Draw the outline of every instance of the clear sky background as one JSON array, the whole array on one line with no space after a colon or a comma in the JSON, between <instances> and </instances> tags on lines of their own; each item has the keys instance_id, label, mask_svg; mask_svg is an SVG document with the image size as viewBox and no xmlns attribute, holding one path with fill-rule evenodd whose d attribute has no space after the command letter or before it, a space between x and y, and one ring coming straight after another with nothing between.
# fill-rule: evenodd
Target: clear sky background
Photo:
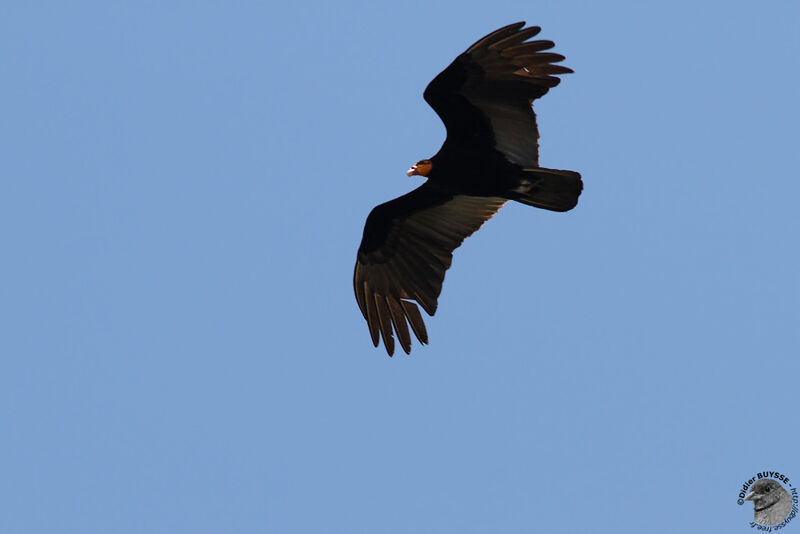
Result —
<instances>
[{"instance_id":1,"label":"clear sky background","mask_svg":"<svg viewBox=\"0 0 800 534\"><path fill-rule=\"evenodd\" d=\"M448 2L5 2L0 15L0 178L0 245L0 531L5 533L348 532L368 533L515 532L751 532L752 505L736 506L740 485L758 471L779 469L800 483L800 290L798 136L800 120L800 4L788 1L646 2ZM425 85L473 40L518 19L540 26L575 71L538 103L542 166L581 171L586 186L577 209L563 215L510 204L456 252L435 317L427 320L431 344L391 358L373 347L352 293L352 271L365 217L373 206L407 192L419 183L403 174L410 164L439 150L445 129L421 97Z\"/></svg>"}]
</instances>

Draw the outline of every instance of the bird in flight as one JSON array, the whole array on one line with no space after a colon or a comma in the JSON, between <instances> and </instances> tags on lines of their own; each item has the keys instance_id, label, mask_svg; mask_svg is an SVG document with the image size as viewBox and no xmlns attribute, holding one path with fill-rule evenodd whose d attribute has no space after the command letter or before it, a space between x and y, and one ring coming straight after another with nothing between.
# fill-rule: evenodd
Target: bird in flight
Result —
<instances>
[{"instance_id":1,"label":"bird in flight","mask_svg":"<svg viewBox=\"0 0 800 534\"><path fill-rule=\"evenodd\" d=\"M422 185L409 193L375 207L367 217L355 267L354 287L357 303L367 323L373 344L377 347L381 337L389 355L394 354L394 333L408 355L412 347L409 326L422 345L428 343L428 334L417 304L430 316L434 316L446 271L451 265L453 251L509 200L557 212L568 211L576 205L583 186L580 173L539 167L537 122L531 103L561 82L556 75L574 72L558 64L565 56L547 51L555 45L549 40L529 40L540 32L540 27L524 27L526 22L518 22L499 29L480 39L459 56L427 86L423 97L444 123L447 133L445 142L435 156L418 161L407 172L408 176L422 176L428 178Z\"/></svg>"}]
</instances>

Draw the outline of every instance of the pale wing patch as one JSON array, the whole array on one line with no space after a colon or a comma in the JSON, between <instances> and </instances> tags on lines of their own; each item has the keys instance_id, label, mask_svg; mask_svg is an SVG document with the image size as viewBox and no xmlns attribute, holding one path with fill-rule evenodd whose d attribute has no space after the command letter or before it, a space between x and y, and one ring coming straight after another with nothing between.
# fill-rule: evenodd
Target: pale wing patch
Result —
<instances>
[{"instance_id":1,"label":"pale wing patch","mask_svg":"<svg viewBox=\"0 0 800 534\"><path fill-rule=\"evenodd\" d=\"M471 98L471 102L483 112L489 119L496 141L496 148L505 155L508 160L521 166L538 166L538 145L539 134L537 126L536 117L528 103L526 108L518 103L496 100L485 100L477 98Z\"/></svg>"},{"instance_id":2,"label":"pale wing patch","mask_svg":"<svg viewBox=\"0 0 800 534\"><path fill-rule=\"evenodd\" d=\"M376 347L382 338L388 354L393 354L395 333L404 351L410 354L411 338L408 325L422 344L428 343L427 332L416 302L431 316L435 313L445 273L452 261L452 253L464 240L495 214L506 201L497 197L474 197L458 195L442 204L414 212L393 222L385 244L378 250L367 253L359 253L354 275L354 287L359 307L368 324L373 343Z\"/></svg>"}]
</instances>

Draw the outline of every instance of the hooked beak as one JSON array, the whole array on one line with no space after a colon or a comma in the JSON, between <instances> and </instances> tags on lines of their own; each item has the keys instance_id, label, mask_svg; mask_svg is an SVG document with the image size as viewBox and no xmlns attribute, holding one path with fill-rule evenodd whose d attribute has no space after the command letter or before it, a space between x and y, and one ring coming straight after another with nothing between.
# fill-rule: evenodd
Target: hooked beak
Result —
<instances>
[{"instance_id":1,"label":"hooked beak","mask_svg":"<svg viewBox=\"0 0 800 534\"><path fill-rule=\"evenodd\" d=\"M416 175L428 177L431 170L433 166L433 162L429 160L421 160L412 165L408 170L406 174L410 177Z\"/></svg>"}]
</instances>

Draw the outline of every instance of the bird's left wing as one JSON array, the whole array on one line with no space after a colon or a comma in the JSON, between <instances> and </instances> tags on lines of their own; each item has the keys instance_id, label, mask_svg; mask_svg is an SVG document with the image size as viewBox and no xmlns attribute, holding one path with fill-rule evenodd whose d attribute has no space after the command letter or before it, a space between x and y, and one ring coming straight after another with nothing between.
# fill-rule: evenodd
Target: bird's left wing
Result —
<instances>
[{"instance_id":1,"label":"bird's left wing","mask_svg":"<svg viewBox=\"0 0 800 534\"><path fill-rule=\"evenodd\" d=\"M538 166L538 128L532 106L533 100L541 97L561 82L557 75L574 72L569 68L554 64L566 59L562 55L546 51L555 46L551 40L527 41L540 32L539 26L524 28L525 22L519 22L499 29L477 41L458 57L428 85L423 96L440 117L447 128L447 141L441 150L446 151L450 142L462 147L479 146L492 146L513 163L524 166Z\"/></svg>"},{"instance_id":2,"label":"bird's left wing","mask_svg":"<svg viewBox=\"0 0 800 534\"><path fill-rule=\"evenodd\" d=\"M425 183L414 191L374 208L367 218L354 272L354 290L359 307L368 325L373 343L377 348L381 336L390 357L394 350L394 330L404 351L409 354L412 344L408 324L422 344L428 343L427 332L416 302L431 316L435 313L446 270L450 267L454 250L502 207L506 199L494 197L476 197L449 193L429 183Z\"/></svg>"}]
</instances>

